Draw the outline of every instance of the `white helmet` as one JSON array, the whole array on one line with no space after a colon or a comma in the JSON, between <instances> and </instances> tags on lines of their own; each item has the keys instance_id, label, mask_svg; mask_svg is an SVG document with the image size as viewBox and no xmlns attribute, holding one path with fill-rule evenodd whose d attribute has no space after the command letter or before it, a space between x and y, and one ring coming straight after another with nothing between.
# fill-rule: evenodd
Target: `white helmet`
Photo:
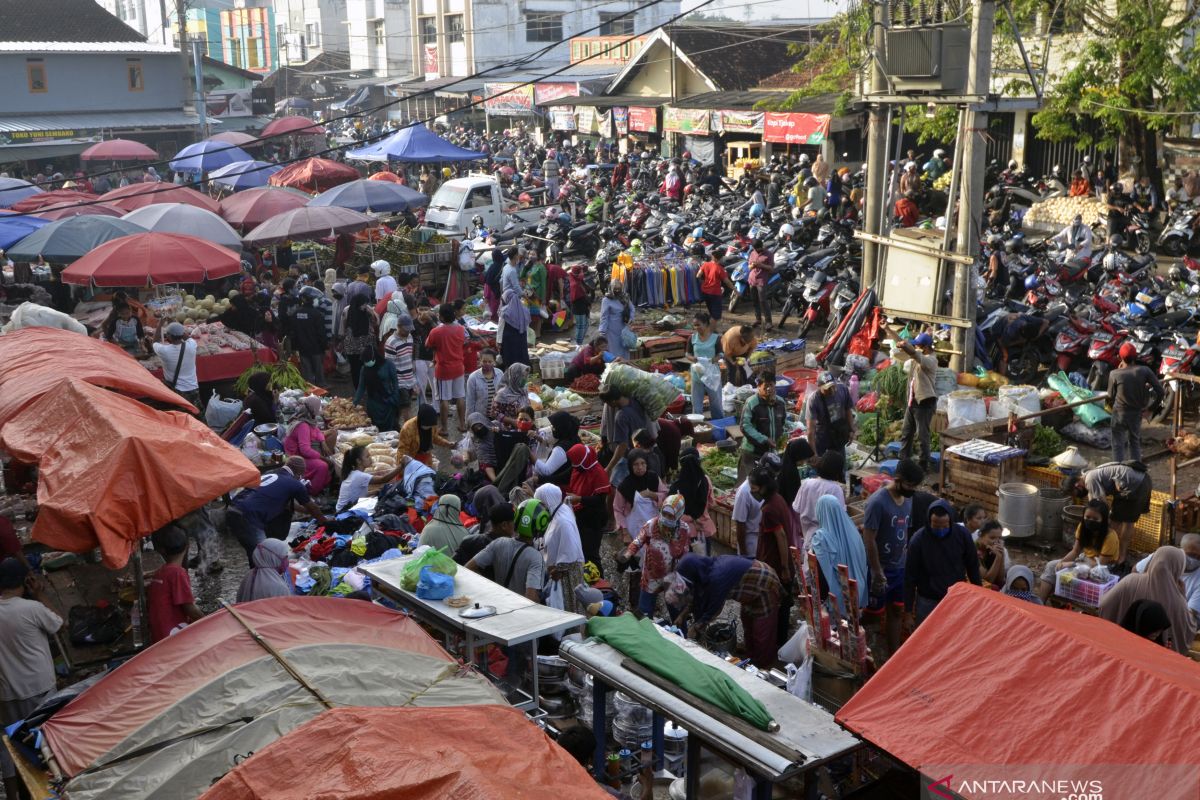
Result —
<instances>
[{"instance_id":1,"label":"white helmet","mask_svg":"<svg viewBox=\"0 0 1200 800\"><path fill-rule=\"evenodd\" d=\"M934 156L939 158L945 155L945 151L941 149L936 149L932 152Z\"/></svg>"},{"instance_id":2,"label":"white helmet","mask_svg":"<svg viewBox=\"0 0 1200 800\"><path fill-rule=\"evenodd\" d=\"M789 223L784 223L780 228L778 234L780 237L787 236L795 236L795 230L793 225Z\"/></svg>"},{"instance_id":3,"label":"white helmet","mask_svg":"<svg viewBox=\"0 0 1200 800\"><path fill-rule=\"evenodd\" d=\"M370 267L376 278L379 278L390 274L391 266L388 261L380 259L372 263Z\"/></svg>"},{"instance_id":4,"label":"white helmet","mask_svg":"<svg viewBox=\"0 0 1200 800\"><path fill-rule=\"evenodd\" d=\"M546 209L544 213L544 219L547 221L553 221L557 220L559 215L559 211L555 207L551 207Z\"/></svg>"}]
</instances>

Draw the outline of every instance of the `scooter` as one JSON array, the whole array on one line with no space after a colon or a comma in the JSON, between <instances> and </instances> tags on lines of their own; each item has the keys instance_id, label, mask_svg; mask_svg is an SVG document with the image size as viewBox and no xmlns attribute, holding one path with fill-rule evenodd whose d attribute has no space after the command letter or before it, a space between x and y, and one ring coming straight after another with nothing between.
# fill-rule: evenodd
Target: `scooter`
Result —
<instances>
[{"instance_id":1,"label":"scooter","mask_svg":"<svg viewBox=\"0 0 1200 800\"><path fill-rule=\"evenodd\" d=\"M1190 204L1178 206L1172 213L1158 240L1158 248L1163 254L1173 257L1183 256L1191 247L1196 236L1195 226L1200 215L1200 208Z\"/></svg>"},{"instance_id":2,"label":"scooter","mask_svg":"<svg viewBox=\"0 0 1200 800\"><path fill-rule=\"evenodd\" d=\"M1200 345L1190 342L1182 335L1174 334L1172 343L1163 350L1159 367L1159 374L1164 379L1171 374L1195 375L1200 369ZM1174 405L1179 399L1178 385L1190 387L1191 383L1163 382L1164 396L1159 410L1152 418L1153 422L1160 423L1170 419L1174 411Z\"/></svg>"}]
</instances>

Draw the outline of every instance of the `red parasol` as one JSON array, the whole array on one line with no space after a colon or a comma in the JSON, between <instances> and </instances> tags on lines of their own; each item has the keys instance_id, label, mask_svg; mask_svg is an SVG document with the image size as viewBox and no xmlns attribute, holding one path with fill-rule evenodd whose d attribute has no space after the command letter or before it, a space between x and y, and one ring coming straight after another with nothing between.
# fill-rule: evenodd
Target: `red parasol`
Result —
<instances>
[{"instance_id":1,"label":"red parasol","mask_svg":"<svg viewBox=\"0 0 1200 800\"><path fill-rule=\"evenodd\" d=\"M288 134L313 135L323 135L327 132L324 127L310 119L300 116L286 116L275 120L266 125L261 134L263 138Z\"/></svg>"},{"instance_id":2,"label":"red parasol","mask_svg":"<svg viewBox=\"0 0 1200 800\"><path fill-rule=\"evenodd\" d=\"M273 186L291 187L313 192L320 192L350 181L357 180L361 177L356 169L348 165L326 159L314 157L291 164L270 177L269 184Z\"/></svg>"},{"instance_id":3,"label":"red parasol","mask_svg":"<svg viewBox=\"0 0 1200 800\"><path fill-rule=\"evenodd\" d=\"M228 131L208 136L207 141L219 142L239 147L245 147L261 145L262 143L258 138L250 134L238 131Z\"/></svg>"},{"instance_id":4,"label":"red parasol","mask_svg":"<svg viewBox=\"0 0 1200 800\"><path fill-rule=\"evenodd\" d=\"M371 174L368 178L369 180L373 180L404 184L404 180L398 175L389 171L382 171Z\"/></svg>"},{"instance_id":5,"label":"red parasol","mask_svg":"<svg viewBox=\"0 0 1200 800\"><path fill-rule=\"evenodd\" d=\"M25 213L37 211L49 207L97 200L99 195L86 192L66 189L45 192L25 198L15 203L9 208L13 211Z\"/></svg>"},{"instance_id":6,"label":"red parasol","mask_svg":"<svg viewBox=\"0 0 1200 800\"><path fill-rule=\"evenodd\" d=\"M229 249L194 236L168 233L146 233L127 236L107 242L72 264L62 272L62 281L69 284L108 287L140 287L148 284L195 283L236 274L242 269L239 256Z\"/></svg>"},{"instance_id":7,"label":"red parasol","mask_svg":"<svg viewBox=\"0 0 1200 800\"><path fill-rule=\"evenodd\" d=\"M245 229L252 228L281 213L306 206L310 196L296 189L268 186L236 193L223 199L219 206L219 214L234 227Z\"/></svg>"},{"instance_id":8,"label":"red parasol","mask_svg":"<svg viewBox=\"0 0 1200 800\"><path fill-rule=\"evenodd\" d=\"M111 204L95 202L87 205L80 205L68 203L56 205L38 210L37 215L45 219L56 220L74 216L85 216L90 215L116 217L124 216L125 211Z\"/></svg>"},{"instance_id":9,"label":"red parasol","mask_svg":"<svg viewBox=\"0 0 1200 800\"><path fill-rule=\"evenodd\" d=\"M85 149L79 156L81 160L104 161L155 161L160 158L155 151L146 145L135 141L124 139L114 139L100 142Z\"/></svg>"},{"instance_id":10,"label":"red parasol","mask_svg":"<svg viewBox=\"0 0 1200 800\"><path fill-rule=\"evenodd\" d=\"M217 201L191 188L163 182L139 182L115 189L103 195L99 199L112 204L129 212L148 205L163 203L182 203L198 207L216 213L218 209Z\"/></svg>"},{"instance_id":11,"label":"red parasol","mask_svg":"<svg viewBox=\"0 0 1200 800\"><path fill-rule=\"evenodd\" d=\"M258 226L244 237L246 244L259 245L272 244L289 240L308 240L329 238L341 233L353 233L378 224L375 219L361 212L334 206L306 206L276 216Z\"/></svg>"}]
</instances>

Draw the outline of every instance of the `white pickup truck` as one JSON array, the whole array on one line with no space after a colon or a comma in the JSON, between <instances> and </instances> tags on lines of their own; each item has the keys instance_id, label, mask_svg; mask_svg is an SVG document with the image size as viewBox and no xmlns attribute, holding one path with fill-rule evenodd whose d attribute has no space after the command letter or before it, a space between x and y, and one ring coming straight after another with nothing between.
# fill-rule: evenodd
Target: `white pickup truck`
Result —
<instances>
[{"instance_id":1,"label":"white pickup truck","mask_svg":"<svg viewBox=\"0 0 1200 800\"><path fill-rule=\"evenodd\" d=\"M472 218L477 215L481 216L484 224L489 230L498 232L527 223L535 223L544 217L548 205L519 208L517 202L504 197L497 179L489 176L472 176L452 179L442 184L433 195L425 216L425 225L448 237L457 238L470 235Z\"/></svg>"}]
</instances>

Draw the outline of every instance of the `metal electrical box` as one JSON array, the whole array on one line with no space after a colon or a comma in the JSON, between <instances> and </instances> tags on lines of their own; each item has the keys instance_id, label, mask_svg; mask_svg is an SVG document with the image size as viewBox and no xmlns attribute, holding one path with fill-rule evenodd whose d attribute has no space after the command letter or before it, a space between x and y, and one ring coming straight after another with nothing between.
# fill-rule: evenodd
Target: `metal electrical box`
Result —
<instances>
[{"instance_id":1,"label":"metal electrical box","mask_svg":"<svg viewBox=\"0 0 1200 800\"><path fill-rule=\"evenodd\" d=\"M894 28L886 32L885 70L897 93L923 92L957 94L966 90L970 41L969 27L965 25L942 25L940 26Z\"/></svg>"},{"instance_id":2,"label":"metal electrical box","mask_svg":"<svg viewBox=\"0 0 1200 800\"><path fill-rule=\"evenodd\" d=\"M884 248L885 256L881 285L880 300L884 308L891 312L907 312L913 314L932 315L941 313L939 300L940 276L942 261L933 254L903 248L906 242L921 248L939 249L941 245L941 232L927 231L920 229L899 229L892 232L891 239L899 244Z\"/></svg>"}]
</instances>

